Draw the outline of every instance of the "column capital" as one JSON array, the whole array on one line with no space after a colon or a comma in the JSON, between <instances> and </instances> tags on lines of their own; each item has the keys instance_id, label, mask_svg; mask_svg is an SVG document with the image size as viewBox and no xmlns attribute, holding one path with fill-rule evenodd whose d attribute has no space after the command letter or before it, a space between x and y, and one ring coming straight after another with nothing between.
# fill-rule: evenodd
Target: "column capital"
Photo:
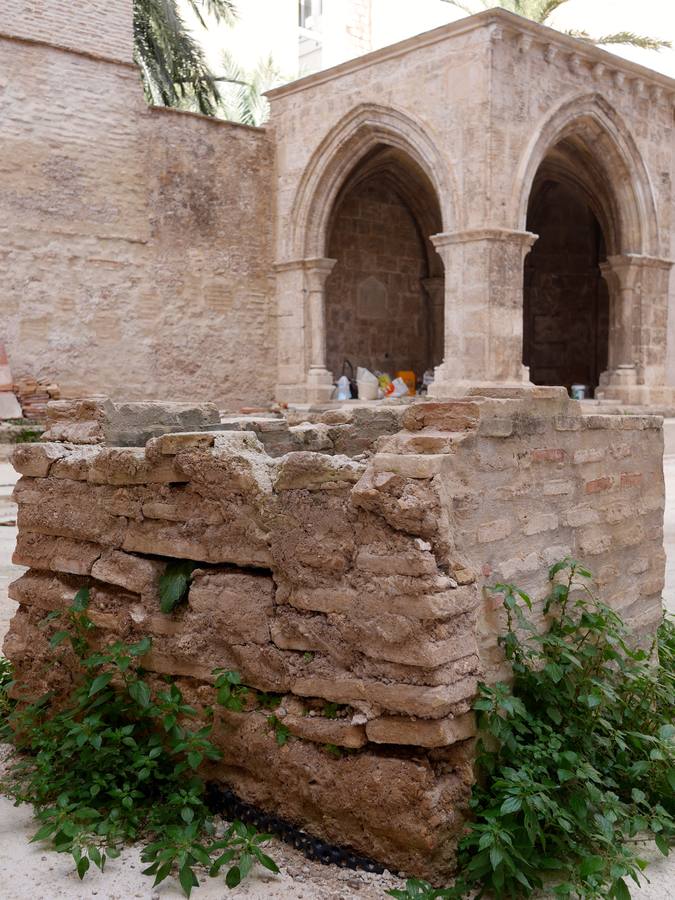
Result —
<instances>
[{"instance_id":1,"label":"column capital","mask_svg":"<svg viewBox=\"0 0 675 900\"><path fill-rule=\"evenodd\" d=\"M446 232L433 235L429 238L438 252L443 248L457 244L477 242L482 241L518 243L525 249L530 249L539 237L534 233L503 228L478 228L452 232Z\"/></svg>"},{"instance_id":2,"label":"column capital","mask_svg":"<svg viewBox=\"0 0 675 900\"><path fill-rule=\"evenodd\" d=\"M319 291L323 291L327 279L336 264L337 260L328 258L315 258L304 260L304 270L306 274L307 283L307 287L310 292Z\"/></svg>"}]
</instances>

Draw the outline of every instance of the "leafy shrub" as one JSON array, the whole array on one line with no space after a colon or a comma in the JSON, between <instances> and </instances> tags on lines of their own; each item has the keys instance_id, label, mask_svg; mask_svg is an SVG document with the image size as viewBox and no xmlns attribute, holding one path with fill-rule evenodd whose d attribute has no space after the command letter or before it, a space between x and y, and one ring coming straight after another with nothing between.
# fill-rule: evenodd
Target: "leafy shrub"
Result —
<instances>
[{"instance_id":1,"label":"leafy shrub","mask_svg":"<svg viewBox=\"0 0 675 900\"><path fill-rule=\"evenodd\" d=\"M163 613L170 613L182 601L186 598L188 593L192 574L197 564L188 560L172 560L168 564L159 581L159 588L160 608Z\"/></svg>"},{"instance_id":2,"label":"leafy shrub","mask_svg":"<svg viewBox=\"0 0 675 900\"><path fill-rule=\"evenodd\" d=\"M84 673L65 703L55 710L48 695L9 716L5 733L11 733L16 752L3 789L19 803L32 803L40 826L32 840L49 840L57 851L71 853L81 879L92 864L103 871L107 858L117 857L123 844L141 838L150 839L141 856L149 864L143 874L153 875L155 886L175 871L187 897L198 883L195 867L204 865L213 877L226 867L226 884L232 888L247 874L256 860L274 873L278 869L260 846L270 838L236 822L218 839L205 802L205 784L196 771L204 760L217 760L220 754L209 739L210 727L190 727L198 712L186 703L178 686L172 683L154 691L140 666L140 659L152 646L149 637L129 646L118 641L97 651L91 649L89 637L94 627L87 615L88 591L83 588L66 614L63 628L54 632L49 642L55 648L70 645ZM60 613L49 613L45 626L62 617Z\"/></svg>"},{"instance_id":3,"label":"leafy shrub","mask_svg":"<svg viewBox=\"0 0 675 900\"><path fill-rule=\"evenodd\" d=\"M9 687L13 679L11 663L7 658L0 656L0 724L8 716L13 706L12 702L8 694Z\"/></svg>"},{"instance_id":4,"label":"leafy shrub","mask_svg":"<svg viewBox=\"0 0 675 900\"><path fill-rule=\"evenodd\" d=\"M492 589L503 596L508 626L500 641L513 670L513 684L481 685L475 707L479 716L478 770L480 775L471 800L473 819L460 845L459 874L454 886L440 891L421 881L409 881L406 891L390 892L394 897L424 900L445 897L458 898L490 890L497 898L529 896L544 884L556 898L631 898L627 878L637 883L646 863L637 855L636 842L652 838L665 856L675 833L675 729L671 722L675 705L675 625L666 619L650 652L634 648L619 615L594 597L589 587L590 572L568 558L549 569L550 592L543 602L548 631L539 633L526 613L533 605L528 595L512 585L498 584Z\"/></svg>"}]
</instances>

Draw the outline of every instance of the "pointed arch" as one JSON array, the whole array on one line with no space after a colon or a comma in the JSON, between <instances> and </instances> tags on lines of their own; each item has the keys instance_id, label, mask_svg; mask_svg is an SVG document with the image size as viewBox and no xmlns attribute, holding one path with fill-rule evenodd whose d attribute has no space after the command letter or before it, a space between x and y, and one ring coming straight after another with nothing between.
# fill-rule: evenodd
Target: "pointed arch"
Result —
<instances>
[{"instance_id":1,"label":"pointed arch","mask_svg":"<svg viewBox=\"0 0 675 900\"><path fill-rule=\"evenodd\" d=\"M512 207L517 229L525 229L529 201L537 174L545 161L586 196L589 205L602 225L608 241L608 254L631 253L657 256L659 252L659 238L654 193L646 167L633 137L617 111L596 91L565 98L539 122L517 168L512 193Z\"/></svg>"},{"instance_id":2,"label":"pointed arch","mask_svg":"<svg viewBox=\"0 0 675 900\"><path fill-rule=\"evenodd\" d=\"M374 104L361 104L355 108L330 130L313 154L302 176L290 218L290 229L285 244L285 259L317 258L325 255L328 223L338 195L356 167L379 147L393 148L410 159L433 188L441 211L443 230L451 230L457 227L459 195L446 162L430 135L431 129L399 110Z\"/></svg>"}]
</instances>

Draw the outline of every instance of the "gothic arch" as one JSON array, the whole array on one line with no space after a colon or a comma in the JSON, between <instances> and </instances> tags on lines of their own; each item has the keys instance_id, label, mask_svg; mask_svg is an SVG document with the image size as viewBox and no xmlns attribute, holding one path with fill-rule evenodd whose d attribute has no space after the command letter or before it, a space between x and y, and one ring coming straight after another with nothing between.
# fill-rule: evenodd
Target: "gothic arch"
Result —
<instances>
[{"instance_id":1,"label":"gothic arch","mask_svg":"<svg viewBox=\"0 0 675 900\"><path fill-rule=\"evenodd\" d=\"M659 240L655 202L651 182L638 148L629 130L617 112L600 94L594 92L566 98L538 124L517 168L512 195L512 207L517 228L524 230L526 226L528 204L538 172L544 163L583 193L606 234L609 254L629 253L659 256Z\"/></svg>"},{"instance_id":2,"label":"gothic arch","mask_svg":"<svg viewBox=\"0 0 675 900\"><path fill-rule=\"evenodd\" d=\"M311 259L325 256L328 225L335 203L344 185L361 162L379 147L392 148L411 160L430 183L438 200L441 212L443 231L457 228L458 194L446 161L429 135L430 129L399 110L373 104L362 104L356 107L327 134L314 153L301 179L291 214L289 234L285 250L286 259Z\"/></svg>"}]
</instances>

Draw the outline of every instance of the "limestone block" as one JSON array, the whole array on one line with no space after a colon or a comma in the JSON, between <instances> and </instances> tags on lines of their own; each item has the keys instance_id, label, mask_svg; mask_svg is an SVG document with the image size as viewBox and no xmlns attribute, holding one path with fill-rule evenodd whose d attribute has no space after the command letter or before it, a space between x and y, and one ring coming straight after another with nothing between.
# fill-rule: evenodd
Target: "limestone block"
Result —
<instances>
[{"instance_id":1,"label":"limestone block","mask_svg":"<svg viewBox=\"0 0 675 900\"><path fill-rule=\"evenodd\" d=\"M151 436L169 431L189 430L210 425L219 425L219 411L214 404L140 402L116 402L103 398L53 401L47 405L48 429L45 435L45 440L66 441L77 444L106 444L116 446L143 446Z\"/></svg>"},{"instance_id":2,"label":"limestone block","mask_svg":"<svg viewBox=\"0 0 675 900\"><path fill-rule=\"evenodd\" d=\"M37 479L22 478L15 487L14 495L18 505L17 521L19 529L36 533L65 537L97 543L107 546L121 546L126 527L126 520L110 513L105 506L111 501L115 488L107 485L97 485L76 481L48 477Z\"/></svg>"},{"instance_id":3,"label":"limestone block","mask_svg":"<svg viewBox=\"0 0 675 900\"><path fill-rule=\"evenodd\" d=\"M159 580L167 565L163 561L148 559L116 550L106 550L92 567L91 574L97 580L122 587L130 591L143 595L158 597L159 585Z\"/></svg>"},{"instance_id":4,"label":"limestone block","mask_svg":"<svg viewBox=\"0 0 675 900\"><path fill-rule=\"evenodd\" d=\"M364 465L344 456L327 456L323 454L304 451L296 451L281 457L278 462L274 486L276 491L303 490L316 490L329 483L340 483L353 484L358 481L364 470Z\"/></svg>"},{"instance_id":5,"label":"limestone block","mask_svg":"<svg viewBox=\"0 0 675 900\"><path fill-rule=\"evenodd\" d=\"M274 610L274 583L270 576L249 574L234 571L209 569L194 571L188 599L190 609L208 616L225 640L233 644L244 642L267 644L270 640L270 619Z\"/></svg>"},{"instance_id":6,"label":"limestone block","mask_svg":"<svg viewBox=\"0 0 675 900\"><path fill-rule=\"evenodd\" d=\"M189 480L174 464L172 458L155 464L145 456L145 448L103 448L93 459L90 464L88 479L91 483L120 485L129 484L168 483L183 482Z\"/></svg>"},{"instance_id":7,"label":"limestone block","mask_svg":"<svg viewBox=\"0 0 675 900\"><path fill-rule=\"evenodd\" d=\"M472 588L459 588L433 593L406 594L378 593L373 590L369 593L346 586L337 586L333 588L293 587L289 591L287 602L297 609L327 613L342 613L358 620L364 617L375 617L387 613L425 620L452 618L476 608L478 604L477 592Z\"/></svg>"},{"instance_id":8,"label":"limestone block","mask_svg":"<svg viewBox=\"0 0 675 900\"><path fill-rule=\"evenodd\" d=\"M83 481L89 480L90 467L101 449L98 445L72 445L68 453L52 463L49 473L52 477Z\"/></svg>"},{"instance_id":9,"label":"limestone block","mask_svg":"<svg viewBox=\"0 0 675 900\"><path fill-rule=\"evenodd\" d=\"M431 551L412 548L403 549L395 547L388 551L375 547L366 546L359 550L356 557L355 564L359 569L372 574L395 574L419 576L432 575L438 571L438 565Z\"/></svg>"},{"instance_id":10,"label":"limestone block","mask_svg":"<svg viewBox=\"0 0 675 900\"><path fill-rule=\"evenodd\" d=\"M439 494L439 487L434 481L430 482L407 478L393 472L376 471L374 467L369 466L351 492L350 501L354 507L364 509L382 516L391 527L398 530L427 537L435 536L446 527L447 517L441 505Z\"/></svg>"},{"instance_id":11,"label":"limestone block","mask_svg":"<svg viewBox=\"0 0 675 900\"><path fill-rule=\"evenodd\" d=\"M180 433L169 433L150 439L146 445L146 452L149 457L158 456L173 456L183 450L195 448L209 448L214 446L215 438L215 432L184 432Z\"/></svg>"},{"instance_id":12,"label":"limestone block","mask_svg":"<svg viewBox=\"0 0 675 900\"><path fill-rule=\"evenodd\" d=\"M68 538L37 534L21 530L18 535L12 561L16 565L80 575L90 574L92 567L104 550L100 545L84 541L77 541Z\"/></svg>"},{"instance_id":13,"label":"limestone block","mask_svg":"<svg viewBox=\"0 0 675 900\"><path fill-rule=\"evenodd\" d=\"M248 510L242 506L241 520L233 524L211 525L194 522L168 522L160 520L131 521L126 529L121 546L125 551L170 557L175 557L210 563L228 563L239 566L270 567L272 560L266 533L262 531Z\"/></svg>"},{"instance_id":14,"label":"limestone block","mask_svg":"<svg viewBox=\"0 0 675 900\"><path fill-rule=\"evenodd\" d=\"M265 452L254 434L250 432L232 432L216 435L213 450L194 448L181 451L173 458L177 468L185 477L181 480L190 481L204 493L232 494L243 495L251 501L264 502L272 495L271 470L274 462Z\"/></svg>"},{"instance_id":15,"label":"limestone block","mask_svg":"<svg viewBox=\"0 0 675 900\"><path fill-rule=\"evenodd\" d=\"M392 744L403 744L430 748L447 746L474 736L476 732L475 718L473 712L457 717L448 717L430 720L386 716L370 720L366 725L367 740L377 743Z\"/></svg>"},{"instance_id":16,"label":"limestone block","mask_svg":"<svg viewBox=\"0 0 675 900\"><path fill-rule=\"evenodd\" d=\"M448 467L448 459L446 454L407 454L409 455L379 452L373 457L372 464L376 472L395 473L408 478L429 479L446 471Z\"/></svg>"},{"instance_id":17,"label":"limestone block","mask_svg":"<svg viewBox=\"0 0 675 900\"><path fill-rule=\"evenodd\" d=\"M402 426L409 431L419 431L424 428L432 428L438 431L453 432L472 430L477 428L480 415L480 404L475 402L458 400L438 402L430 401L413 404L406 409L402 418Z\"/></svg>"},{"instance_id":18,"label":"limestone block","mask_svg":"<svg viewBox=\"0 0 675 900\"><path fill-rule=\"evenodd\" d=\"M69 454L69 448L65 445L58 443L31 443L17 445L12 452L11 461L16 471L25 476L42 477L47 476L54 461Z\"/></svg>"},{"instance_id":19,"label":"limestone block","mask_svg":"<svg viewBox=\"0 0 675 900\"><path fill-rule=\"evenodd\" d=\"M308 716L288 714L283 719L283 723L293 735L299 738L323 744L331 744L337 746L351 748L361 748L367 743L366 730L363 725L352 725L350 719L331 719L321 716Z\"/></svg>"},{"instance_id":20,"label":"limestone block","mask_svg":"<svg viewBox=\"0 0 675 900\"><path fill-rule=\"evenodd\" d=\"M293 679L290 691L299 696L321 698L358 707L364 701L394 712L426 718L441 718L452 712L456 703L474 696L477 685L477 678L470 676L462 679L453 684L430 687L407 684L389 684L373 680L355 678L345 672L334 677L306 676Z\"/></svg>"}]
</instances>

